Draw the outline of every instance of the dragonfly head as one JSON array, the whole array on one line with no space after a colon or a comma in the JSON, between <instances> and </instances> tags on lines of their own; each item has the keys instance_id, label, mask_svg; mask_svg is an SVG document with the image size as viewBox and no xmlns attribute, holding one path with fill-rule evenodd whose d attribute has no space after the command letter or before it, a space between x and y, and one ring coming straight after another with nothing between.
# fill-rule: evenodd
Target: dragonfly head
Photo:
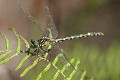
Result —
<instances>
[{"instance_id":1,"label":"dragonfly head","mask_svg":"<svg viewBox=\"0 0 120 80\"><path fill-rule=\"evenodd\" d=\"M33 39L31 39L31 43L33 47L38 47L39 45L37 40Z\"/></svg>"}]
</instances>

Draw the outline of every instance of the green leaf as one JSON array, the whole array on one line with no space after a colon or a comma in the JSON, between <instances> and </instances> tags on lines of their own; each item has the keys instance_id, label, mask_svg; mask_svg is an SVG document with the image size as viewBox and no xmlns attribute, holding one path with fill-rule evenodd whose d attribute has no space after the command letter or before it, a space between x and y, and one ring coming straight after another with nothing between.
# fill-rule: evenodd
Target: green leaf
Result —
<instances>
[{"instance_id":1,"label":"green leaf","mask_svg":"<svg viewBox=\"0 0 120 80\"><path fill-rule=\"evenodd\" d=\"M32 56L30 55L26 55L21 61L17 67L16 67L15 71L19 70L25 62L27 60Z\"/></svg>"},{"instance_id":2,"label":"green leaf","mask_svg":"<svg viewBox=\"0 0 120 80\"><path fill-rule=\"evenodd\" d=\"M76 63L75 68L71 73L69 77L68 76L67 80L71 80L73 76L76 72L78 68L78 64L80 64L80 60L78 59ZM76 69L76 70L75 71L75 69Z\"/></svg>"},{"instance_id":3,"label":"green leaf","mask_svg":"<svg viewBox=\"0 0 120 80\"><path fill-rule=\"evenodd\" d=\"M83 72L81 76L80 80L84 80L84 79L86 75L86 70L83 70Z\"/></svg>"}]
</instances>

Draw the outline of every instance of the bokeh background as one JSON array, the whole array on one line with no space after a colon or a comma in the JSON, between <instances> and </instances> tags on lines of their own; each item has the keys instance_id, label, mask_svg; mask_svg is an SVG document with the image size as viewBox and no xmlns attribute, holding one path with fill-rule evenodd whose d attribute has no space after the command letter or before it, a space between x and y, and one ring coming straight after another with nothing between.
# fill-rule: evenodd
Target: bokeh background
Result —
<instances>
[{"instance_id":1,"label":"bokeh background","mask_svg":"<svg viewBox=\"0 0 120 80\"><path fill-rule=\"evenodd\" d=\"M88 76L92 76L95 80L120 80L120 67L119 69L120 63L119 64L120 58L120 1L118 0L23 0L1 0L0 3L0 32L2 32L7 35L12 43L11 42L11 46L14 50L16 43L15 38L13 33L9 31L9 32L5 30L10 27L14 27L20 35L21 35L27 39L30 40L30 36L40 36L38 32L34 31L30 21L19 7L20 6L24 7L27 11L28 11L39 21L41 21L44 17L44 12L42 12L42 8L43 4L47 4L49 7L54 21L59 33L59 38L67 36L69 36L81 33L94 32L102 32L106 35L102 36L89 38L78 39L70 41L66 41L62 43L58 44L65 50L67 56L70 58L74 57L75 58L79 58L81 62L80 67L82 69L86 69L87 73ZM25 77L20 79L19 74L23 71L15 72L14 69L24 55L21 56L16 58L12 60L8 63L4 65L0 65L0 80L30 80L29 77L30 75L34 76L38 70L34 70ZM0 49L4 49L5 44L4 40L1 36L0 39L0 43L1 41ZM25 67L31 63L31 61L28 61L24 67ZM75 79L73 80L78 80L79 77ZM44 21L43 23L41 22L44 26Z\"/></svg>"}]
</instances>

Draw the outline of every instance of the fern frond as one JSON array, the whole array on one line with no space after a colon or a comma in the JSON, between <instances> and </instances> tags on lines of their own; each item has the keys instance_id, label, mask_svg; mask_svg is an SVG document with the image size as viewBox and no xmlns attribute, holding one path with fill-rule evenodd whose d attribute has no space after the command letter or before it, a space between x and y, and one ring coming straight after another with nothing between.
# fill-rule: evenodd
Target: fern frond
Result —
<instances>
[{"instance_id":1,"label":"fern frond","mask_svg":"<svg viewBox=\"0 0 120 80\"><path fill-rule=\"evenodd\" d=\"M12 30L17 38L17 43L18 41L17 45L17 49L15 50L11 50L10 47L10 42L6 36L2 33L0 34L5 38L6 46L7 50L6 50L5 54L0 55L0 59L4 58L6 55L11 53L16 52L15 54L11 56L0 62L0 64L3 64L9 61L14 57L18 55L20 52L21 42L19 36L16 32L14 28L10 28L7 30Z\"/></svg>"},{"instance_id":2,"label":"fern frond","mask_svg":"<svg viewBox=\"0 0 120 80\"><path fill-rule=\"evenodd\" d=\"M83 70L83 72L81 76L80 80L84 80L84 79L86 75L86 70Z\"/></svg>"},{"instance_id":3,"label":"fern frond","mask_svg":"<svg viewBox=\"0 0 120 80\"><path fill-rule=\"evenodd\" d=\"M52 78L52 80L57 80L58 76L61 74L63 76L64 80L71 80L73 76L77 71L78 67L78 65L80 62L79 58L76 62L75 67L75 68L70 74L67 78L66 75L64 72L71 64L69 63L74 63L75 59L73 58L69 61L71 62L66 63L62 68L63 69L58 68L58 66L56 66L56 64L61 56L62 58L63 56L63 54L61 53L57 55L53 61L54 62L50 62L50 61L46 59L49 53L45 53L45 54L42 58L39 54L38 56L37 54L38 58L36 58L32 64L26 67L22 73L20 74L20 78L21 77L25 76L28 72L29 71L37 65L41 60L45 60L48 64L47 65L38 75L36 79L37 80L41 80L41 78L45 73L49 71L52 66L57 70L55 74ZM17 39L17 46L15 50L12 50L10 47L10 42L8 38L2 33L0 33L0 35L2 35L5 40L6 46L6 50L0 50L0 53L3 53L1 54L0 55L0 64L8 63L7 62L9 61L13 58L17 56L21 53L27 53L26 50L27 52L30 48L30 45L27 40L20 35L18 34L17 33L14 28L9 28L10 31L11 29L14 33ZM23 57L25 58L23 58L15 69L15 71L19 70L23 65L32 55L30 54L25 56ZM21 41L22 39L26 47L24 52L23 50L22 52L21 48ZM84 69L83 72L81 76L80 80L84 80L85 75L86 77L86 72ZM6 58L6 54L7 55L12 53L16 53L14 54L13 55ZM48 49L50 49L53 47L50 45L49 44ZM1 59L5 58L6 59L2 60ZM92 78L90 79L92 80Z\"/></svg>"},{"instance_id":4,"label":"fern frond","mask_svg":"<svg viewBox=\"0 0 120 80\"><path fill-rule=\"evenodd\" d=\"M70 63L68 62L61 70L61 71L63 74L66 69L66 67L67 69L69 65L70 67ZM58 76L60 72L58 71L57 71L52 80L56 80L56 79ZM72 64L74 62L74 58L73 57L70 61Z\"/></svg>"},{"instance_id":5,"label":"fern frond","mask_svg":"<svg viewBox=\"0 0 120 80\"><path fill-rule=\"evenodd\" d=\"M40 73L36 79L36 80L40 80L43 74L49 70L51 66L51 63L47 63L49 64L44 68L45 69L41 72Z\"/></svg>"},{"instance_id":6,"label":"fern frond","mask_svg":"<svg viewBox=\"0 0 120 80\"><path fill-rule=\"evenodd\" d=\"M27 40L20 35L18 36L24 41L26 48L26 52L27 50L28 49L30 48L30 46Z\"/></svg>"},{"instance_id":7,"label":"fern frond","mask_svg":"<svg viewBox=\"0 0 120 80\"><path fill-rule=\"evenodd\" d=\"M7 58L3 59L5 60L0 61L0 64L5 64L6 63L14 57L9 57ZM7 52L4 54L0 55L0 59L4 57L6 56L4 55L11 53L15 51L10 50L12 51Z\"/></svg>"},{"instance_id":8,"label":"fern frond","mask_svg":"<svg viewBox=\"0 0 120 80\"><path fill-rule=\"evenodd\" d=\"M0 59L4 58L7 54L11 53L11 50L10 50L10 43L7 37L3 33L0 32L0 35L2 35L2 37L4 37L5 40L5 43L6 43L6 50L3 50L3 51L1 50L1 52L0 53L4 53L0 55ZM5 54L4 54L5 53Z\"/></svg>"},{"instance_id":9,"label":"fern frond","mask_svg":"<svg viewBox=\"0 0 120 80\"><path fill-rule=\"evenodd\" d=\"M20 54L21 50L21 43L19 35L17 33L14 28L10 28L7 30L12 30L14 33L17 39L17 43L16 54L14 55L16 55Z\"/></svg>"},{"instance_id":10,"label":"fern frond","mask_svg":"<svg viewBox=\"0 0 120 80\"><path fill-rule=\"evenodd\" d=\"M20 77L22 77L31 69L37 65L37 63L43 59L47 59L45 58L49 55L47 53L46 55L45 53L44 58L39 56L33 63L33 64L29 66L21 73Z\"/></svg>"},{"instance_id":11,"label":"fern frond","mask_svg":"<svg viewBox=\"0 0 120 80\"><path fill-rule=\"evenodd\" d=\"M16 68L15 71L19 70L25 62L27 60L32 56L30 55L26 55L21 61Z\"/></svg>"},{"instance_id":12,"label":"fern frond","mask_svg":"<svg viewBox=\"0 0 120 80\"><path fill-rule=\"evenodd\" d=\"M15 71L19 70L25 62L27 60L32 56L30 55L26 55L21 61L17 67L16 67ZM30 46L27 40L20 35L19 34L19 38L21 38L25 44L26 48L25 52L26 51L30 48ZM26 53L24 52L23 52L21 53Z\"/></svg>"},{"instance_id":13,"label":"fern frond","mask_svg":"<svg viewBox=\"0 0 120 80\"><path fill-rule=\"evenodd\" d=\"M58 71L64 76L62 77L67 77L62 73L64 72L60 72L62 71L55 65L58 61L58 59L61 55L62 57L62 54L58 54L60 55L57 55L53 62L51 63L52 62L46 61L49 62L49 63L45 69L41 72L40 73L37 78L36 80L40 80L40 79L44 73L48 71L50 69L51 65Z\"/></svg>"},{"instance_id":14,"label":"fern frond","mask_svg":"<svg viewBox=\"0 0 120 80\"><path fill-rule=\"evenodd\" d=\"M76 72L77 68L78 70L78 65L80 64L80 60L78 59L75 66L76 70L73 70L70 75L66 80L71 80L73 76Z\"/></svg>"},{"instance_id":15,"label":"fern frond","mask_svg":"<svg viewBox=\"0 0 120 80\"><path fill-rule=\"evenodd\" d=\"M13 52L10 48L10 42L6 36L2 33L0 31L0 35L2 35L4 37L6 45L6 50L4 51L1 50L2 55L1 53L0 58L0 59L4 58L7 54L9 54ZM0 64L3 64L9 61L11 59L9 58L4 59L6 60L0 61Z\"/></svg>"},{"instance_id":16,"label":"fern frond","mask_svg":"<svg viewBox=\"0 0 120 80\"><path fill-rule=\"evenodd\" d=\"M9 51L10 49L10 43L8 39L4 34L0 32L0 36L1 35L4 37L6 45L6 49L8 50L5 51Z\"/></svg>"},{"instance_id":17,"label":"fern frond","mask_svg":"<svg viewBox=\"0 0 120 80\"><path fill-rule=\"evenodd\" d=\"M20 77L22 77L31 69L36 66L40 59L38 57L33 63L33 64L29 66L21 73Z\"/></svg>"}]
</instances>

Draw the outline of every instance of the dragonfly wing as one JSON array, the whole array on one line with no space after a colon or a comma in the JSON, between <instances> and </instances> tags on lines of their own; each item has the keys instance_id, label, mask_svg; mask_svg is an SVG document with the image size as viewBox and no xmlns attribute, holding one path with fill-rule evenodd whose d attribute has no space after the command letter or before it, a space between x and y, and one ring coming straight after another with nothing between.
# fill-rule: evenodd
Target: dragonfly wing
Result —
<instances>
[{"instance_id":1,"label":"dragonfly wing","mask_svg":"<svg viewBox=\"0 0 120 80\"><path fill-rule=\"evenodd\" d=\"M34 27L38 29L46 36L45 34L46 34L45 32L46 30L44 26L43 28L39 21L34 18L31 14L32 13L30 13L22 7L20 5L20 7L25 14L29 19L31 22L33 26Z\"/></svg>"},{"instance_id":2,"label":"dragonfly wing","mask_svg":"<svg viewBox=\"0 0 120 80\"><path fill-rule=\"evenodd\" d=\"M24 12L31 22L34 28L35 26L36 29L40 29L38 30L43 33L43 36L48 37L49 37L50 31L48 29L52 30L51 31L51 34L52 38L56 38L58 36L58 32L56 28L51 15L49 11L49 8L46 6L44 6L45 10L45 16L47 27L47 29L45 26L41 25L39 21L34 18L29 12L22 7L20 5L20 7L22 10Z\"/></svg>"},{"instance_id":3,"label":"dragonfly wing","mask_svg":"<svg viewBox=\"0 0 120 80\"><path fill-rule=\"evenodd\" d=\"M57 54L62 54L63 56L59 58L60 63L63 65L64 65L69 62L70 64L73 68L74 69L76 70L72 63L71 63L69 59L66 55L63 49L60 48L58 44L53 44L53 46L56 50L57 51L56 54L59 55Z\"/></svg>"},{"instance_id":4,"label":"dragonfly wing","mask_svg":"<svg viewBox=\"0 0 120 80\"><path fill-rule=\"evenodd\" d=\"M51 31L52 35L51 33L52 37L52 38L56 38L58 35L58 31L55 25L51 15L50 12L49 8L47 6L43 6L45 7L45 13L47 24L49 26L47 26Z\"/></svg>"}]
</instances>

